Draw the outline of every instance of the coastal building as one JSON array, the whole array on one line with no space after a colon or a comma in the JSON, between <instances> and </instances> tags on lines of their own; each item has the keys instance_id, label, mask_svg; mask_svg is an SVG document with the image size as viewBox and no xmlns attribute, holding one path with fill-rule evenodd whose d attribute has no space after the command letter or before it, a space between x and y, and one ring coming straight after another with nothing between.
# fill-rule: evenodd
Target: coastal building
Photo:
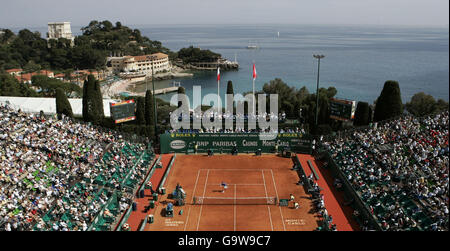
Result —
<instances>
[{"instance_id":1,"label":"coastal building","mask_svg":"<svg viewBox=\"0 0 450 251\"><path fill-rule=\"evenodd\" d=\"M113 72L118 73L133 74L137 74L152 75L152 67L155 74L161 72L165 72L170 71L171 67L168 55L163 53L155 53L155 54L139 56L108 57L108 61L112 68Z\"/></svg>"},{"instance_id":2,"label":"coastal building","mask_svg":"<svg viewBox=\"0 0 450 251\"><path fill-rule=\"evenodd\" d=\"M51 22L53 23L48 23L48 27L47 40L64 38L70 40L73 47L74 43L74 37L71 31L71 23L69 22Z\"/></svg>"},{"instance_id":3,"label":"coastal building","mask_svg":"<svg viewBox=\"0 0 450 251\"><path fill-rule=\"evenodd\" d=\"M72 78L78 78L82 80L87 80L87 79L89 75L93 75L96 80L103 80L106 78L106 74L104 72L100 72L93 70L77 70L79 71L75 71L72 75Z\"/></svg>"},{"instance_id":4,"label":"coastal building","mask_svg":"<svg viewBox=\"0 0 450 251\"><path fill-rule=\"evenodd\" d=\"M104 71L100 72L93 70L79 70L72 72L69 77L67 74L61 73L55 75L54 78L66 82L76 82L81 83L86 80L87 80L89 75L93 75L95 79L100 81L104 80L107 76L107 75Z\"/></svg>"},{"instance_id":5,"label":"coastal building","mask_svg":"<svg viewBox=\"0 0 450 251\"><path fill-rule=\"evenodd\" d=\"M9 73L12 75L20 82L31 84L32 82L31 80L33 76L41 75L46 76L50 78L55 78L55 76L54 72L47 70L41 70L41 71L30 73L26 73L20 72L19 74L15 74L14 72ZM12 70L14 70L13 68ZM18 70L17 68L16 70Z\"/></svg>"},{"instance_id":6,"label":"coastal building","mask_svg":"<svg viewBox=\"0 0 450 251\"><path fill-rule=\"evenodd\" d=\"M5 71L7 72L7 73L13 76L18 76L22 74L23 70L24 69L10 69Z\"/></svg>"}]
</instances>

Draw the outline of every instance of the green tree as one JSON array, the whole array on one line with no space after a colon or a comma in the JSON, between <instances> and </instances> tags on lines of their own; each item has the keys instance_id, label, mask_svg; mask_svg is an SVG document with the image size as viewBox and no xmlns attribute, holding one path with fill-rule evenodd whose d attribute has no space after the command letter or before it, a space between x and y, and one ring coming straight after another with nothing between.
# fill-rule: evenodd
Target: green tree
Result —
<instances>
[{"instance_id":1,"label":"green tree","mask_svg":"<svg viewBox=\"0 0 450 251\"><path fill-rule=\"evenodd\" d=\"M146 93L145 98L145 120L148 127L148 135L150 138L154 138L155 136L155 131L154 124L155 120L154 107L154 103L155 101L152 93L149 89Z\"/></svg>"},{"instance_id":2,"label":"green tree","mask_svg":"<svg viewBox=\"0 0 450 251\"><path fill-rule=\"evenodd\" d=\"M106 20L102 22L101 23L101 27L102 31L104 31L108 32L112 30L113 29L113 25L110 21Z\"/></svg>"},{"instance_id":3,"label":"green tree","mask_svg":"<svg viewBox=\"0 0 450 251\"><path fill-rule=\"evenodd\" d=\"M406 103L405 107L407 111L416 116L422 116L430 114L436 111L437 110L436 103L435 99L430 95L428 95L422 92L419 92L412 97L410 102Z\"/></svg>"},{"instance_id":4,"label":"green tree","mask_svg":"<svg viewBox=\"0 0 450 251\"><path fill-rule=\"evenodd\" d=\"M78 85L71 83L67 83L60 80L54 78L50 78L44 75L36 75L32 77L32 85L41 89L41 93L45 96L54 97L56 94L56 90L57 88L61 88L65 93L68 96L72 95L74 92L77 96L81 96L82 91L81 89Z\"/></svg>"},{"instance_id":5,"label":"green tree","mask_svg":"<svg viewBox=\"0 0 450 251\"><path fill-rule=\"evenodd\" d=\"M143 97L137 97L136 100L136 123L140 125L146 125L145 110L145 98Z\"/></svg>"},{"instance_id":6,"label":"green tree","mask_svg":"<svg viewBox=\"0 0 450 251\"><path fill-rule=\"evenodd\" d=\"M61 88L57 88L56 91L56 111L59 117L62 113L63 114L67 116L72 118L73 116L71 105L65 93Z\"/></svg>"},{"instance_id":7,"label":"green tree","mask_svg":"<svg viewBox=\"0 0 450 251\"><path fill-rule=\"evenodd\" d=\"M37 64L33 61L29 61L23 68L24 72L29 73L36 72L41 70L41 66L38 64Z\"/></svg>"},{"instance_id":8,"label":"green tree","mask_svg":"<svg viewBox=\"0 0 450 251\"><path fill-rule=\"evenodd\" d=\"M9 42L10 42L11 38L13 38L15 36L13 32L12 31L8 29L4 29L2 35L0 35L0 42L1 44L5 44Z\"/></svg>"},{"instance_id":9,"label":"green tree","mask_svg":"<svg viewBox=\"0 0 450 251\"><path fill-rule=\"evenodd\" d=\"M366 102L358 102L355 113L354 125L357 126L364 126L369 124L370 122L370 108L368 103Z\"/></svg>"},{"instance_id":10,"label":"green tree","mask_svg":"<svg viewBox=\"0 0 450 251\"><path fill-rule=\"evenodd\" d=\"M396 117L403 113L403 107L400 90L399 83L395 81L390 80L385 82L383 89L380 95L377 100L374 115L374 121L378 122L384 120Z\"/></svg>"},{"instance_id":11,"label":"green tree","mask_svg":"<svg viewBox=\"0 0 450 251\"><path fill-rule=\"evenodd\" d=\"M0 74L0 96L7 96L28 97L36 97L40 95L34 91L34 90L30 88L28 84L20 83L17 79L12 76L8 74Z\"/></svg>"},{"instance_id":12,"label":"green tree","mask_svg":"<svg viewBox=\"0 0 450 251\"><path fill-rule=\"evenodd\" d=\"M100 90L100 85L93 75L89 75L87 80L84 82L83 91L83 119L87 122L92 122L95 124L100 124L104 118L103 101Z\"/></svg>"},{"instance_id":13,"label":"green tree","mask_svg":"<svg viewBox=\"0 0 450 251\"><path fill-rule=\"evenodd\" d=\"M220 54L212 52L213 51L207 50L202 50L199 48L195 48L191 46L187 48L183 48L178 51L178 58L182 59L184 63L206 62L213 62L218 60L221 56Z\"/></svg>"},{"instance_id":14,"label":"green tree","mask_svg":"<svg viewBox=\"0 0 450 251\"><path fill-rule=\"evenodd\" d=\"M334 87L329 87L326 91L328 99L329 98L333 98L337 93L337 89Z\"/></svg>"},{"instance_id":15,"label":"green tree","mask_svg":"<svg viewBox=\"0 0 450 251\"><path fill-rule=\"evenodd\" d=\"M185 99L183 97L179 96L178 97L178 108L180 108L181 107L183 102L185 102ZM181 95L180 94L186 95L185 94L185 88L180 86L177 91L177 94Z\"/></svg>"},{"instance_id":16,"label":"green tree","mask_svg":"<svg viewBox=\"0 0 450 251\"><path fill-rule=\"evenodd\" d=\"M90 78L94 80L95 86L95 97L97 118L98 118L95 122L97 123L95 124L100 124L103 119L104 119L104 115L103 98L101 91L101 85L99 81L95 79L96 78L92 75L89 75L88 78Z\"/></svg>"},{"instance_id":17,"label":"green tree","mask_svg":"<svg viewBox=\"0 0 450 251\"><path fill-rule=\"evenodd\" d=\"M230 94L234 95L233 84L231 80L229 82L228 80L227 86L227 90L226 94Z\"/></svg>"},{"instance_id":18,"label":"green tree","mask_svg":"<svg viewBox=\"0 0 450 251\"><path fill-rule=\"evenodd\" d=\"M329 103L328 92L325 92L325 94L321 93L320 92L319 101L319 108L318 121L319 125L324 124L329 125L331 121L330 116L330 107Z\"/></svg>"},{"instance_id":19,"label":"green tree","mask_svg":"<svg viewBox=\"0 0 450 251\"><path fill-rule=\"evenodd\" d=\"M19 31L17 36L9 30L5 30L4 34L0 36L0 69L24 68L27 72L33 72L43 68L61 71L72 68L85 69L103 69L106 64L106 57L112 52L135 56L160 52L168 54L172 60L177 54L162 46L161 42L157 41L153 41L146 37L142 36L140 30L133 30L117 22L115 27L107 20L101 22L94 20L87 26L82 28L83 35L75 37L75 42L72 48L70 40L62 38L49 40L43 39L38 32L32 32L26 29Z\"/></svg>"},{"instance_id":20,"label":"green tree","mask_svg":"<svg viewBox=\"0 0 450 251\"><path fill-rule=\"evenodd\" d=\"M298 112L301 104L300 104L298 96L298 91L293 87L289 86L280 79L276 78L277 79L272 80L268 83L264 84L263 89L264 94L278 94L278 108L280 112L283 111L286 113L287 117L298 117Z\"/></svg>"},{"instance_id":21,"label":"green tree","mask_svg":"<svg viewBox=\"0 0 450 251\"><path fill-rule=\"evenodd\" d=\"M436 111L440 112L443 111L448 111L449 109L449 103L443 100L444 99L439 99L436 103Z\"/></svg>"}]
</instances>

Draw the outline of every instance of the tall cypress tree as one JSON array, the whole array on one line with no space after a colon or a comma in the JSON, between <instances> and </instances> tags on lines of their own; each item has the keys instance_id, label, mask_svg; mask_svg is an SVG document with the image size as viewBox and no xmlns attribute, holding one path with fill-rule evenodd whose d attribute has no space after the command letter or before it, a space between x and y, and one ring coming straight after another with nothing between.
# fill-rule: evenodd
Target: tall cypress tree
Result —
<instances>
[{"instance_id":1,"label":"tall cypress tree","mask_svg":"<svg viewBox=\"0 0 450 251\"><path fill-rule=\"evenodd\" d=\"M92 87L92 83L87 80L85 80L83 85L83 89L82 108L82 114L84 121L88 122L91 121L92 121L92 116L91 112L92 108L92 98L91 98L93 91L91 87Z\"/></svg>"},{"instance_id":2,"label":"tall cypress tree","mask_svg":"<svg viewBox=\"0 0 450 251\"><path fill-rule=\"evenodd\" d=\"M369 119L370 113L369 115L370 109L369 104L366 102L358 102L355 113L354 125L357 126L362 126L367 125L370 123L369 121L370 117Z\"/></svg>"},{"instance_id":3,"label":"tall cypress tree","mask_svg":"<svg viewBox=\"0 0 450 251\"><path fill-rule=\"evenodd\" d=\"M318 119L319 125L322 124L329 124L330 122L330 111L329 100L327 96L320 94L319 95L319 110Z\"/></svg>"},{"instance_id":4,"label":"tall cypress tree","mask_svg":"<svg viewBox=\"0 0 450 251\"><path fill-rule=\"evenodd\" d=\"M402 114L403 112L403 105L400 92L399 83L395 81L390 80L385 82L383 89L381 93L376 102L374 117L374 121L380 121L388 119L393 118Z\"/></svg>"},{"instance_id":5,"label":"tall cypress tree","mask_svg":"<svg viewBox=\"0 0 450 251\"><path fill-rule=\"evenodd\" d=\"M138 97L136 100L136 123L139 125L144 125L146 124L145 111L145 98L143 97Z\"/></svg>"},{"instance_id":6,"label":"tall cypress tree","mask_svg":"<svg viewBox=\"0 0 450 251\"><path fill-rule=\"evenodd\" d=\"M59 117L62 114L72 118L73 116L73 114L71 106L69 101L65 93L61 88L57 88L56 91L56 111Z\"/></svg>"},{"instance_id":7,"label":"tall cypress tree","mask_svg":"<svg viewBox=\"0 0 450 251\"><path fill-rule=\"evenodd\" d=\"M103 120L104 116L103 104L103 100L100 89L100 85L93 75L89 75L87 80L84 82L83 91L83 119L88 122L92 122L95 124L99 124Z\"/></svg>"},{"instance_id":8,"label":"tall cypress tree","mask_svg":"<svg viewBox=\"0 0 450 251\"><path fill-rule=\"evenodd\" d=\"M95 86L95 97L96 108L95 112L96 114L94 123L99 124L103 121L104 117L103 98L101 91L100 84L101 83L97 80L95 78L93 75L88 75L94 80Z\"/></svg>"},{"instance_id":9,"label":"tall cypress tree","mask_svg":"<svg viewBox=\"0 0 450 251\"><path fill-rule=\"evenodd\" d=\"M154 138L155 134L154 122L155 120L154 107L154 101L152 93L149 89L146 93L145 100L145 119L147 127L147 134L150 138Z\"/></svg>"},{"instance_id":10,"label":"tall cypress tree","mask_svg":"<svg viewBox=\"0 0 450 251\"><path fill-rule=\"evenodd\" d=\"M182 102L185 102L185 100L181 97L179 95L178 100L178 107L179 109L182 105ZM178 89L177 93L180 94L185 94L185 88L180 86Z\"/></svg>"},{"instance_id":11,"label":"tall cypress tree","mask_svg":"<svg viewBox=\"0 0 450 251\"><path fill-rule=\"evenodd\" d=\"M226 94L230 94L234 95L233 84L231 80L229 82L228 80L227 86L227 90Z\"/></svg>"}]
</instances>

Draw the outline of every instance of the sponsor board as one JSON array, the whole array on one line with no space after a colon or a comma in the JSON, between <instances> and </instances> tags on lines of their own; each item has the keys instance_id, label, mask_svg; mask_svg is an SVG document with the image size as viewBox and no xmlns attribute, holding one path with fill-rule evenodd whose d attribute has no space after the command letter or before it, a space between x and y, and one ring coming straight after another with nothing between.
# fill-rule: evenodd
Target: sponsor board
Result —
<instances>
[{"instance_id":1,"label":"sponsor board","mask_svg":"<svg viewBox=\"0 0 450 251\"><path fill-rule=\"evenodd\" d=\"M170 142L170 147L173 149L177 150L182 149L186 147L186 145L185 141L181 140L175 140Z\"/></svg>"},{"instance_id":2,"label":"sponsor board","mask_svg":"<svg viewBox=\"0 0 450 251\"><path fill-rule=\"evenodd\" d=\"M311 149L311 140L309 135L294 133L276 134L269 137L261 137L261 135L257 133L228 133L224 134L216 133L204 133L200 134L192 133L170 133L160 135L161 149L161 153L181 153L192 152L196 144L198 152L207 152L208 150L212 150L216 152L231 152L235 149L242 153L247 152L253 152L260 150L263 152L274 152L278 146L278 152L287 149L297 152L310 153Z\"/></svg>"}]
</instances>

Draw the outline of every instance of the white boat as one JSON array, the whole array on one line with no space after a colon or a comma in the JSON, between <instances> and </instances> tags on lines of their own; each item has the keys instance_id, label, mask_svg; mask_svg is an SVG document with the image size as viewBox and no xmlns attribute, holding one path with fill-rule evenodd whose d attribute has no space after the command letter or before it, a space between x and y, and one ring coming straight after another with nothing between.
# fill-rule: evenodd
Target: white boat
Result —
<instances>
[{"instance_id":1,"label":"white boat","mask_svg":"<svg viewBox=\"0 0 450 251\"><path fill-rule=\"evenodd\" d=\"M249 41L249 46L248 44L247 49L259 49L259 46L255 43L250 43Z\"/></svg>"}]
</instances>

